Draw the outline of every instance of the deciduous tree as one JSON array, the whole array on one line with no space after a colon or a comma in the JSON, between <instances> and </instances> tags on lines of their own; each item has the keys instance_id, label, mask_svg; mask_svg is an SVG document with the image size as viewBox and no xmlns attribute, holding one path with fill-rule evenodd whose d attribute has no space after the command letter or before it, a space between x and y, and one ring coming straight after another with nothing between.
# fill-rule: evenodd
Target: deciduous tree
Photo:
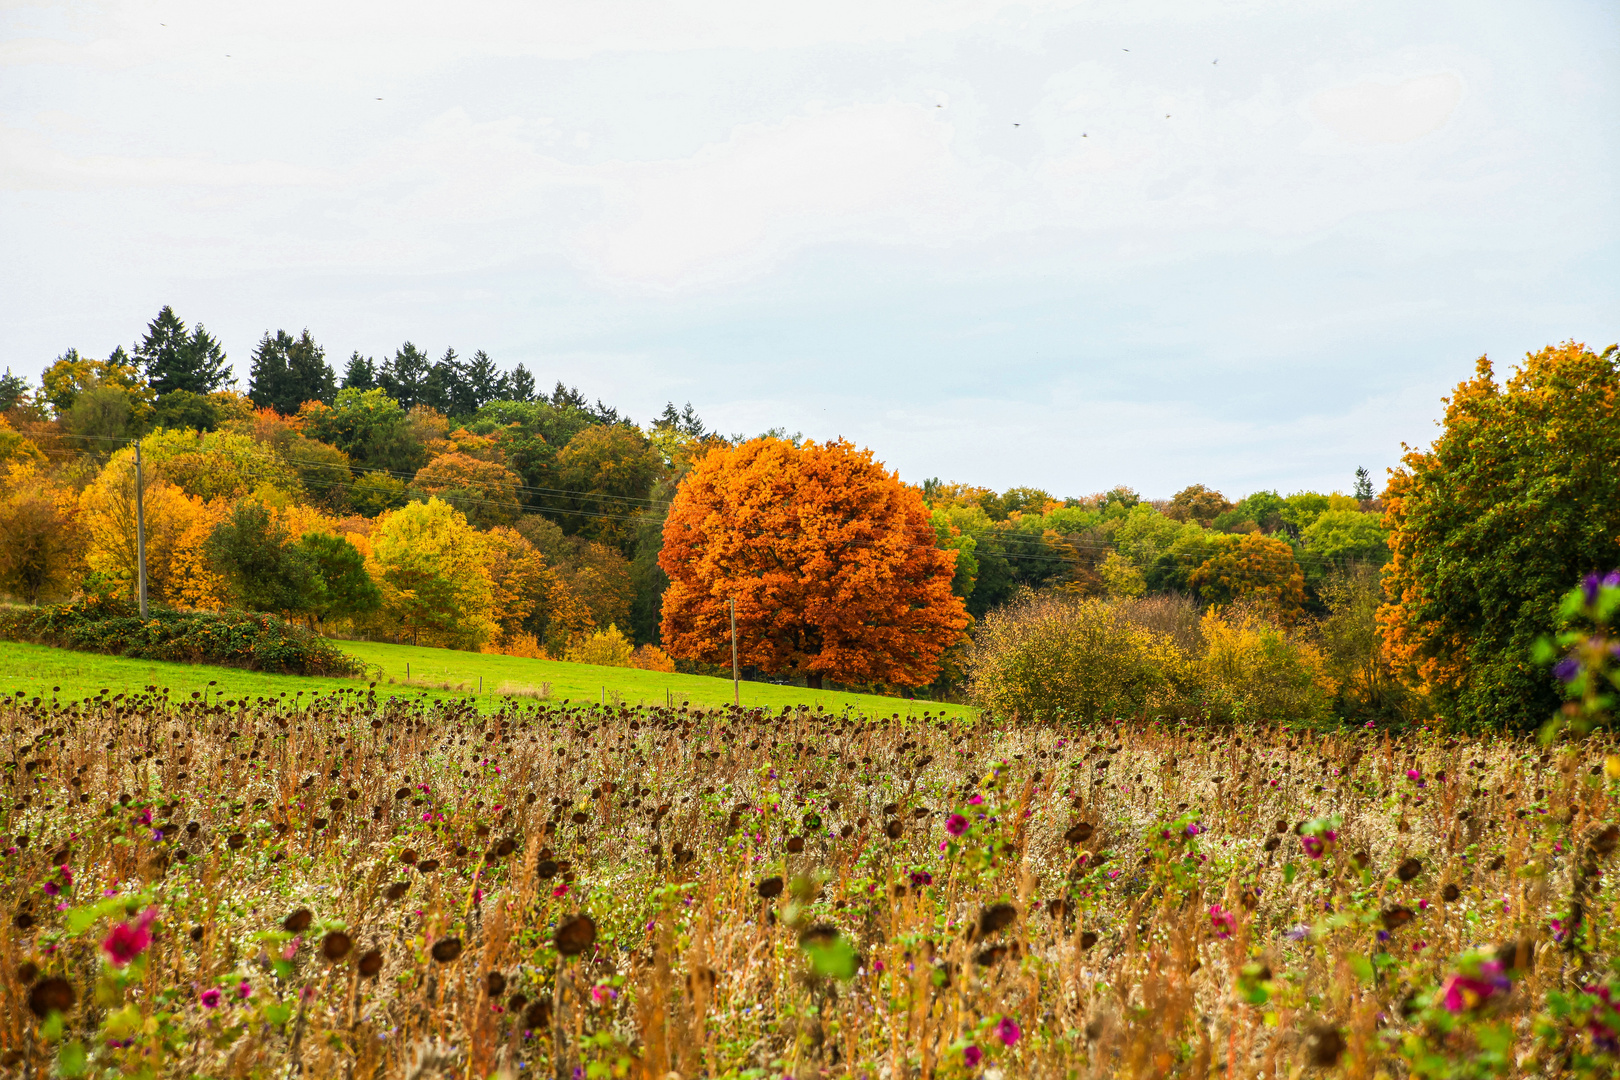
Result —
<instances>
[{"instance_id":1,"label":"deciduous tree","mask_svg":"<svg viewBox=\"0 0 1620 1080\"><path fill-rule=\"evenodd\" d=\"M521 511L518 495L519 477L499 463L481 460L458 451L439 455L417 472L411 486L412 492L420 497L436 496L456 506L476 528L486 529L494 526L511 524Z\"/></svg>"},{"instance_id":2,"label":"deciduous tree","mask_svg":"<svg viewBox=\"0 0 1620 1080\"><path fill-rule=\"evenodd\" d=\"M660 561L671 581L663 600L662 641L672 656L710 662L730 662L728 600L735 598L741 661L770 673L803 675L815 686L825 677L847 682L923 685L934 679L942 652L958 640L969 619L961 599L951 592L956 552L941 551L920 493L845 440L798 446L767 436L733 447L713 449L696 463L679 488L667 517Z\"/></svg>"},{"instance_id":3,"label":"deciduous tree","mask_svg":"<svg viewBox=\"0 0 1620 1080\"><path fill-rule=\"evenodd\" d=\"M1539 726L1560 701L1552 675L1530 662L1532 644L1555 629L1559 600L1572 581L1620 566L1620 354L1614 345L1597 353L1573 341L1532 354L1500 385L1487 358L1479 359L1474 377L1459 384L1448 400L1441 433L1429 450L1409 449L1384 494L1393 560L1386 569L1387 604L1379 613L1389 654L1400 670L1436 693L1439 705L1464 720L1512 726Z\"/></svg>"},{"instance_id":4,"label":"deciduous tree","mask_svg":"<svg viewBox=\"0 0 1620 1080\"><path fill-rule=\"evenodd\" d=\"M1258 602L1274 617L1286 625L1298 619L1304 600L1304 576L1291 548L1284 540L1251 532L1208 559L1189 575L1188 582L1207 603L1224 604L1236 601Z\"/></svg>"},{"instance_id":5,"label":"deciduous tree","mask_svg":"<svg viewBox=\"0 0 1620 1080\"><path fill-rule=\"evenodd\" d=\"M382 517L372 537L372 575L383 595L383 613L417 644L424 636L433 644L474 647L489 639L497 629L491 619L493 598L490 581L483 564L488 548L483 536L469 525L465 517L444 501L433 498L425 502L413 502Z\"/></svg>"}]
</instances>

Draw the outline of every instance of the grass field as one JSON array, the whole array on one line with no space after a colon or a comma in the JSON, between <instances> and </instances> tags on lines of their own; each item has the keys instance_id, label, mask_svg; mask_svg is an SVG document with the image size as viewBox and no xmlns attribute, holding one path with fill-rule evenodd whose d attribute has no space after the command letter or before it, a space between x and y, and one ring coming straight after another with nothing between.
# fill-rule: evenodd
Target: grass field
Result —
<instances>
[{"instance_id":1,"label":"grass field","mask_svg":"<svg viewBox=\"0 0 1620 1080\"><path fill-rule=\"evenodd\" d=\"M401 695L423 693L432 698L474 694L491 703L504 694L537 694L549 688L550 698L560 700L664 705L666 698L676 704L723 705L732 702L732 683L724 679L380 643L338 642L339 646L382 672L379 681ZM182 696L211 687L229 697L296 697L300 691L307 694L362 685L350 680L271 674L230 668L128 659L27 644L0 642L0 692L11 696L20 689L30 696L60 685L63 697L80 698L107 688L117 694L156 684ZM925 710L959 717L973 712L964 706L751 682L740 684L743 706L821 705L834 713L849 708L864 714L918 714Z\"/></svg>"}]
</instances>

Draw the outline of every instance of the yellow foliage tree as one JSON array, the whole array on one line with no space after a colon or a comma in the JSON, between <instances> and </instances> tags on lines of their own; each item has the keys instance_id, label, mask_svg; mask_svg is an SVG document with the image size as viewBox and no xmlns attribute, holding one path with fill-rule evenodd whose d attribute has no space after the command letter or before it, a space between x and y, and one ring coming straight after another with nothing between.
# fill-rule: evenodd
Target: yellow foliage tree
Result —
<instances>
[{"instance_id":1,"label":"yellow foliage tree","mask_svg":"<svg viewBox=\"0 0 1620 1080\"><path fill-rule=\"evenodd\" d=\"M94 481L85 488L78 501L87 544L86 561L91 569L126 587L133 598L137 576L136 485L133 449L126 448L115 453ZM161 468L146 471L144 501L148 597L157 601L170 601L176 580L175 556L183 537L202 512L203 500L188 496L181 489L163 479Z\"/></svg>"},{"instance_id":2,"label":"yellow foliage tree","mask_svg":"<svg viewBox=\"0 0 1620 1080\"><path fill-rule=\"evenodd\" d=\"M368 569L383 595L383 615L413 642L474 649L499 631L492 619L493 591L484 563L490 548L483 534L472 528L462 514L437 498L411 504L383 516L371 538L372 554Z\"/></svg>"},{"instance_id":3,"label":"yellow foliage tree","mask_svg":"<svg viewBox=\"0 0 1620 1080\"><path fill-rule=\"evenodd\" d=\"M51 483L41 475L32 457L18 456L0 466L0 591L31 604L69 592L82 567L83 549L77 498L71 490Z\"/></svg>"},{"instance_id":4,"label":"yellow foliage tree","mask_svg":"<svg viewBox=\"0 0 1620 1080\"><path fill-rule=\"evenodd\" d=\"M631 667L632 646L628 639L612 624L607 629L579 638L567 648L564 658L570 662L617 667Z\"/></svg>"}]
</instances>

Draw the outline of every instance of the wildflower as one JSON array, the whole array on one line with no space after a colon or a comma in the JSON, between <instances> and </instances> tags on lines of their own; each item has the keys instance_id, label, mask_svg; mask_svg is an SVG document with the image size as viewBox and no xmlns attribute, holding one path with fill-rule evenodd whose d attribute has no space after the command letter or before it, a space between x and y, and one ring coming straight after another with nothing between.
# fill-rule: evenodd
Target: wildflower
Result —
<instances>
[{"instance_id":1,"label":"wildflower","mask_svg":"<svg viewBox=\"0 0 1620 1080\"><path fill-rule=\"evenodd\" d=\"M103 950L116 966L122 967L127 965L148 948L151 943L150 926L157 916L157 908L149 907L133 922L121 922L112 928L100 945Z\"/></svg>"},{"instance_id":2,"label":"wildflower","mask_svg":"<svg viewBox=\"0 0 1620 1080\"><path fill-rule=\"evenodd\" d=\"M1185 832L1188 837L1195 837L1206 830L1200 825L1196 823L1186 825Z\"/></svg>"},{"instance_id":3,"label":"wildflower","mask_svg":"<svg viewBox=\"0 0 1620 1080\"><path fill-rule=\"evenodd\" d=\"M923 870L912 870L908 876L913 887L931 885L933 881L931 874Z\"/></svg>"},{"instance_id":4,"label":"wildflower","mask_svg":"<svg viewBox=\"0 0 1620 1080\"><path fill-rule=\"evenodd\" d=\"M1410 781L1417 782L1422 779L1420 771L1414 768L1406 771L1406 776Z\"/></svg>"},{"instance_id":5,"label":"wildflower","mask_svg":"<svg viewBox=\"0 0 1620 1080\"><path fill-rule=\"evenodd\" d=\"M1217 937L1223 939L1229 938L1236 928L1236 920L1233 914L1223 909L1220 904L1211 905L1210 913L1212 928Z\"/></svg>"},{"instance_id":6,"label":"wildflower","mask_svg":"<svg viewBox=\"0 0 1620 1080\"><path fill-rule=\"evenodd\" d=\"M1567 656L1554 666L1553 673L1560 681L1566 684L1572 683L1579 676L1581 669L1581 662L1575 656Z\"/></svg>"},{"instance_id":7,"label":"wildflower","mask_svg":"<svg viewBox=\"0 0 1620 1080\"><path fill-rule=\"evenodd\" d=\"M966 832L969 826L968 820L960 814L953 813L948 819L945 825L946 832L953 837L959 837Z\"/></svg>"},{"instance_id":8,"label":"wildflower","mask_svg":"<svg viewBox=\"0 0 1620 1080\"><path fill-rule=\"evenodd\" d=\"M968 799L968 804L975 806L982 805L984 801L981 795L975 794Z\"/></svg>"},{"instance_id":9,"label":"wildflower","mask_svg":"<svg viewBox=\"0 0 1620 1080\"><path fill-rule=\"evenodd\" d=\"M246 979L242 979L237 987L237 994L238 998L244 1001L251 997L252 991L252 987Z\"/></svg>"},{"instance_id":10,"label":"wildflower","mask_svg":"<svg viewBox=\"0 0 1620 1080\"><path fill-rule=\"evenodd\" d=\"M1494 960L1485 960L1473 965L1473 974L1463 972L1451 975L1441 987L1440 998L1442 1006L1448 1011L1455 1014L1477 1008L1496 993L1508 990L1510 986L1509 980L1503 973L1502 965Z\"/></svg>"},{"instance_id":11,"label":"wildflower","mask_svg":"<svg viewBox=\"0 0 1620 1080\"><path fill-rule=\"evenodd\" d=\"M970 1068L976 1068L981 1062L983 1057L983 1053L981 1049L975 1045L970 1045L963 1050L963 1056L964 1064Z\"/></svg>"},{"instance_id":12,"label":"wildflower","mask_svg":"<svg viewBox=\"0 0 1620 1080\"><path fill-rule=\"evenodd\" d=\"M199 996L199 1002L205 1008L211 1010L219 1006L221 998L221 992L216 988L210 988L203 991Z\"/></svg>"},{"instance_id":13,"label":"wildflower","mask_svg":"<svg viewBox=\"0 0 1620 1080\"><path fill-rule=\"evenodd\" d=\"M1009 1016L1003 1016L995 1029L997 1037L1002 1041L1005 1046L1012 1047L1021 1037L1022 1033L1018 1024Z\"/></svg>"},{"instance_id":14,"label":"wildflower","mask_svg":"<svg viewBox=\"0 0 1620 1080\"><path fill-rule=\"evenodd\" d=\"M1324 843L1319 837L1312 835L1305 835L1300 838L1305 855L1314 860L1321 857L1325 847Z\"/></svg>"}]
</instances>

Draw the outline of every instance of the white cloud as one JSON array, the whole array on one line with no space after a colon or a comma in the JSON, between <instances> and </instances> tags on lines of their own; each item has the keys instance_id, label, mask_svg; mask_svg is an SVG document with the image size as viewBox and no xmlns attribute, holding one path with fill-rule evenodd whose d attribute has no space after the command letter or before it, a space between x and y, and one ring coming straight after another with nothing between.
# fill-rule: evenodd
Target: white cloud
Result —
<instances>
[{"instance_id":1,"label":"white cloud","mask_svg":"<svg viewBox=\"0 0 1620 1080\"><path fill-rule=\"evenodd\" d=\"M968 227L976 213L970 199L978 178L952 153L953 129L927 109L908 104L864 105L814 112L777 123L740 126L725 143L704 148L690 158L665 162L617 163L599 168L607 198L604 218L575 235L574 247L604 277L668 287L736 278L765 268L805 243L847 240L881 244L906 240L927 242Z\"/></svg>"},{"instance_id":2,"label":"white cloud","mask_svg":"<svg viewBox=\"0 0 1620 1080\"><path fill-rule=\"evenodd\" d=\"M1349 141L1361 144L1396 144L1414 141L1444 126L1462 99L1464 87L1461 77L1449 71L1391 82L1379 79L1364 79L1353 84L1322 91L1310 99L1309 108L1315 118Z\"/></svg>"}]
</instances>

